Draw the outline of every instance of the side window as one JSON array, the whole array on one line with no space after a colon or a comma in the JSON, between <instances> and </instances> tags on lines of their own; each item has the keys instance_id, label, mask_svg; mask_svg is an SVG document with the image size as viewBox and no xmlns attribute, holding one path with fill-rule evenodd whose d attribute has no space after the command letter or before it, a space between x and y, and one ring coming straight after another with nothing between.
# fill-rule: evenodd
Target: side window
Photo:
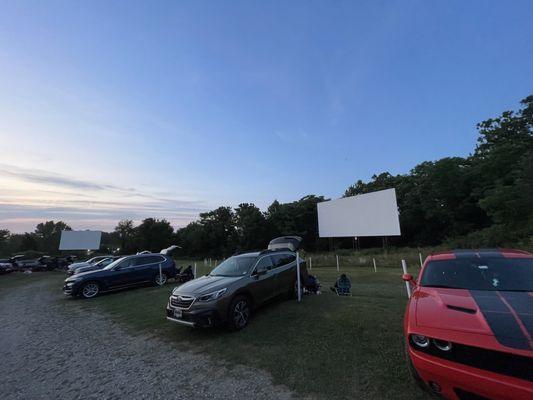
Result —
<instances>
[{"instance_id":1,"label":"side window","mask_svg":"<svg viewBox=\"0 0 533 400\"><path fill-rule=\"evenodd\" d=\"M126 259L122 261L121 261L119 265L118 265L120 269L128 268L128 267L132 266L133 259Z\"/></svg>"},{"instance_id":2,"label":"side window","mask_svg":"<svg viewBox=\"0 0 533 400\"><path fill-rule=\"evenodd\" d=\"M141 256L133 259L132 262L131 266L140 266L144 265L149 264L151 263L150 256Z\"/></svg>"},{"instance_id":3,"label":"side window","mask_svg":"<svg viewBox=\"0 0 533 400\"><path fill-rule=\"evenodd\" d=\"M269 270L271 270L274 266L274 265L270 256L266 256L262 258L261 258L259 262L257 264L255 269L256 271L264 269Z\"/></svg>"},{"instance_id":4,"label":"side window","mask_svg":"<svg viewBox=\"0 0 533 400\"><path fill-rule=\"evenodd\" d=\"M275 258L275 267L280 267L286 265L295 261L296 260L296 256L291 254L279 254L274 256Z\"/></svg>"},{"instance_id":5,"label":"side window","mask_svg":"<svg viewBox=\"0 0 533 400\"><path fill-rule=\"evenodd\" d=\"M151 256L147 256L146 259L147 259L146 263L153 264L157 264L161 263L165 261L164 257L155 255Z\"/></svg>"}]
</instances>

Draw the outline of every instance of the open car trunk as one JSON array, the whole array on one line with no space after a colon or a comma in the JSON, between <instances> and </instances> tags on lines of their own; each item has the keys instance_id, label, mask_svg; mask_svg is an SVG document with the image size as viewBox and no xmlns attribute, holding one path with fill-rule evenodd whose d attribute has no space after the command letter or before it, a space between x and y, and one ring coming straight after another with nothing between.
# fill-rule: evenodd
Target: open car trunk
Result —
<instances>
[{"instance_id":1,"label":"open car trunk","mask_svg":"<svg viewBox=\"0 0 533 400\"><path fill-rule=\"evenodd\" d=\"M298 250L302 242L302 238L298 236L285 236L279 237L274 239L270 241L268 246L268 250L277 250L286 249L294 252Z\"/></svg>"}]
</instances>

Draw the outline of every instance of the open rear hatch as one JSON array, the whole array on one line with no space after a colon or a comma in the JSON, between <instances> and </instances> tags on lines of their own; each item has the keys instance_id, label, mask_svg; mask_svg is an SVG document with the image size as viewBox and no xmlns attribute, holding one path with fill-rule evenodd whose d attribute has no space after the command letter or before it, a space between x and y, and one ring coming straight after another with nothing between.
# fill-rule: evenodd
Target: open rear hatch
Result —
<instances>
[{"instance_id":1,"label":"open rear hatch","mask_svg":"<svg viewBox=\"0 0 533 400\"><path fill-rule=\"evenodd\" d=\"M285 236L279 237L274 239L270 241L268 246L268 250L279 250L286 249L295 252L299 249L302 241L302 238L298 236Z\"/></svg>"}]
</instances>

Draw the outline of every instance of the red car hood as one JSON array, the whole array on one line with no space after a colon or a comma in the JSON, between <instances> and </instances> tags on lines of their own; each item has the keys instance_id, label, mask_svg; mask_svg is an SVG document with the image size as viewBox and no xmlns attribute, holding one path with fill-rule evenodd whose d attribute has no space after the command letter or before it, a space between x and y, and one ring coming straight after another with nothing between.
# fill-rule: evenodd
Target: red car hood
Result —
<instances>
[{"instance_id":1,"label":"red car hood","mask_svg":"<svg viewBox=\"0 0 533 400\"><path fill-rule=\"evenodd\" d=\"M533 350L533 342L531 338L533 334L533 293L521 292L486 291L455 289L420 287L414 292L413 298L416 302L416 322L418 326L440 329L452 330L464 332L494 336L498 342L506 346L524 350Z\"/></svg>"}]
</instances>

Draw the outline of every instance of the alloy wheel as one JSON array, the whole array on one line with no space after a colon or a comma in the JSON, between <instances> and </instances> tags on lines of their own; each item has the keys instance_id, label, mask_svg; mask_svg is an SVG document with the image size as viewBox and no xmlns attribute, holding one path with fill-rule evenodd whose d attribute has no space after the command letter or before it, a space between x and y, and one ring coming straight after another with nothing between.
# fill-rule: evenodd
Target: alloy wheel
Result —
<instances>
[{"instance_id":1,"label":"alloy wheel","mask_svg":"<svg viewBox=\"0 0 533 400\"><path fill-rule=\"evenodd\" d=\"M94 283L89 283L84 286L82 290L82 293L85 298L90 298L94 297L98 294L99 290L98 284Z\"/></svg>"},{"instance_id":2,"label":"alloy wheel","mask_svg":"<svg viewBox=\"0 0 533 400\"><path fill-rule=\"evenodd\" d=\"M241 328L245 326L248 322L248 321L250 314L250 310L248 304L246 300L241 300L235 305L234 310L234 318L233 316L234 322L236 327Z\"/></svg>"},{"instance_id":3,"label":"alloy wheel","mask_svg":"<svg viewBox=\"0 0 533 400\"><path fill-rule=\"evenodd\" d=\"M164 285L166 283L167 279L166 275L164 274L157 274L155 279L155 283L160 286Z\"/></svg>"}]
</instances>

